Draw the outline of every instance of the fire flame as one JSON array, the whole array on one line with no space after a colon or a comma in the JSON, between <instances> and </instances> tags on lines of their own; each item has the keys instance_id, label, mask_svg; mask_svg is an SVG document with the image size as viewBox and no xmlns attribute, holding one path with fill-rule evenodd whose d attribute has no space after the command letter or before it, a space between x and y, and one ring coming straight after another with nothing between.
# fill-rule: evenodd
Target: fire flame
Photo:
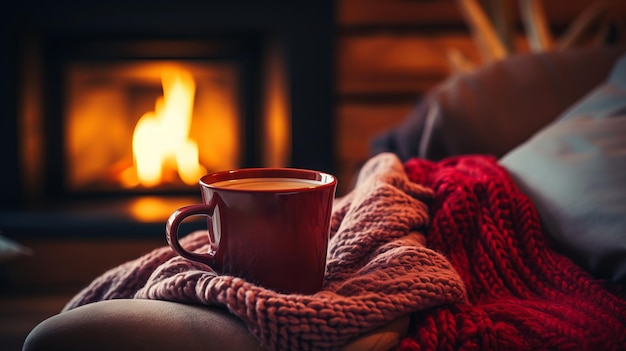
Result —
<instances>
[{"instance_id":1,"label":"fire flame","mask_svg":"<svg viewBox=\"0 0 626 351\"><path fill-rule=\"evenodd\" d=\"M196 184L198 180L207 170L199 163L199 153L197 143L189 137L193 112L194 98L196 88L194 79L190 73L184 70L177 69L164 71L162 75L163 96L157 99L154 110L146 113L142 116L136 125L133 133L132 146L136 175L138 183L146 187L153 187L162 183L165 171L175 171L184 183L190 185Z\"/></svg>"}]
</instances>

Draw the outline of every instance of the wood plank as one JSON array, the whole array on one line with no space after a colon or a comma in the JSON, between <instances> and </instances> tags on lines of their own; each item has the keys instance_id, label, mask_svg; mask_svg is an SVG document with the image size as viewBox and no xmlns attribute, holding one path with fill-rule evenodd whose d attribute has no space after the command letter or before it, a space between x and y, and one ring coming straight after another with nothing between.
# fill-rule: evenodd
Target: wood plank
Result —
<instances>
[{"instance_id":1,"label":"wood plank","mask_svg":"<svg viewBox=\"0 0 626 351\"><path fill-rule=\"evenodd\" d=\"M338 168L337 175L340 180L337 193L342 195L348 192L352 187L359 169L363 163L371 157L370 144L375 137L403 122L415 103L380 104L348 103L341 103L336 110L337 121L336 126L337 139L336 144L336 156ZM414 99L417 101L418 95Z\"/></svg>"},{"instance_id":2,"label":"wood plank","mask_svg":"<svg viewBox=\"0 0 626 351\"><path fill-rule=\"evenodd\" d=\"M338 39L337 62L337 89L339 94L362 94L367 93L400 94L409 92L418 94L430 88L435 84L447 77L450 71L447 62L446 56L450 48L455 48L471 59L478 60L478 54L471 39L466 34L408 35L377 34L345 37Z\"/></svg>"},{"instance_id":3,"label":"wood plank","mask_svg":"<svg viewBox=\"0 0 626 351\"><path fill-rule=\"evenodd\" d=\"M407 116L414 104L386 104L382 105L352 104L348 103L339 105L337 112L337 131L342 137L337 144L337 154L340 159L357 158L362 160L367 158L370 153L369 144L374 137L401 123ZM418 101L418 96L416 95L415 103Z\"/></svg>"},{"instance_id":4,"label":"wood plank","mask_svg":"<svg viewBox=\"0 0 626 351\"><path fill-rule=\"evenodd\" d=\"M384 1L376 0L338 0L337 5L338 17L338 21L341 27L360 26L416 25L427 26L438 26L457 25L464 22L454 0L425 1L387 0Z\"/></svg>"},{"instance_id":5,"label":"wood plank","mask_svg":"<svg viewBox=\"0 0 626 351\"><path fill-rule=\"evenodd\" d=\"M464 20L459 10L455 0L431 0L425 1L387 0L383 1L377 0L337 0L338 23L339 27L344 29L352 27L391 26L440 27L461 26L465 24ZM564 28L594 0L579 0L557 1L544 0L543 5L551 27L556 30ZM516 24L521 27L521 22L519 14L519 8L516 3L512 7L512 17L517 20Z\"/></svg>"}]
</instances>

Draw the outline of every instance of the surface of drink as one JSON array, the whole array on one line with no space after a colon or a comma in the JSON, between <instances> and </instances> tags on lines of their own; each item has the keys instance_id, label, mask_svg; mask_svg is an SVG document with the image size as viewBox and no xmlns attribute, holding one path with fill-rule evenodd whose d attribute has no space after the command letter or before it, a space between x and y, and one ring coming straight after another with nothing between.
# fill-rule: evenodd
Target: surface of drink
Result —
<instances>
[{"instance_id":1,"label":"surface of drink","mask_svg":"<svg viewBox=\"0 0 626 351\"><path fill-rule=\"evenodd\" d=\"M210 185L215 187L248 190L285 190L294 189L313 188L324 184L322 182L314 180L293 178L267 178L262 177L258 178L243 178L230 180L220 181L210 184Z\"/></svg>"}]
</instances>

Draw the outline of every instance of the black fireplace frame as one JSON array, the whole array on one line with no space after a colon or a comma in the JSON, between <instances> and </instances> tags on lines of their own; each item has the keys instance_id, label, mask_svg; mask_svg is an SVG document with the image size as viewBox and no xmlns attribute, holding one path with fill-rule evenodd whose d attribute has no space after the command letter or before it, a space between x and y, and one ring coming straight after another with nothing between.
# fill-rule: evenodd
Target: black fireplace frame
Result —
<instances>
[{"instance_id":1,"label":"black fireplace frame","mask_svg":"<svg viewBox=\"0 0 626 351\"><path fill-rule=\"evenodd\" d=\"M244 128L240 131L239 140L245 141L241 157L240 167L263 167L262 155L260 127L262 123L262 109L265 56L264 52L268 46L264 45L262 36L249 34L232 33L228 35L216 36L160 36L156 39L152 36L101 36L79 34L67 35L47 39L43 50L46 54L46 71L50 72L45 79L43 106L48 113L44 122L47 138L44 145L47 151L44 166L47 175L43 181L44 190L48 197L53 199L77 197L84 198L94 198L145 195L179 195L189 193L197 190L166 189L126 189L102 191L96 189L92 191L70 192L65 185L67 161L63 145L65 140L63 119L66 114L64 89L58 89L66 84L64 74L64 66L75 62L86 63L146 62L171 60L185 62L227 62L237 67L239 81L237 86L243 88L237 92L241 110L241 118Z\"/></svg>"},{"instance_id":2,"label":"black fireplace frame","mask_svg":"<svg viewBox=\"0 0 626 351\"><path fill-rule=\"evenodd\" d=\"M42 230L42 219L50 216L49 208L58 208L59 201L66 201L64 190L59 188L63 158L59 150L62 133L54 119L62 108L55 85L60 80L55 66L66 57L66 51L90 56L89 43L93 41L136 42L144 43L173 40L207 40L233 47L231 52L248 72L245 78L255 80L261 73L258 63L268 45L277 44L286 63L291 121L291 159L288 166L334 172L334 66L335 2L331 0L300 2L280 0L258 1L247 0L209 1L192 0L184 1L145 0L137 1L111 0L106 2L23 0L5 8L0 18L2 24L1 44L7 51L0 59L0 69L6 79L1 80L0 161L4 168L0 181L0 231L17 236ZM20 122L24 112L24 72L37 71L41 80L34 88L40 89L38 117L45 129L44 138L39 144L42 161L41 174L36 176L43 180L34 186L25 181L24 152ZM245 123L245 138L252 141L245 144L243 167L260 166L258 135L253 123ZM260 85L249 84L244 94L247 105L244 114L246 120L255 118ZM166 52L154 52L152 58L167 56ZM248 48L242 52L236 47L245 44Z\"/></svg>"}]
</instances>

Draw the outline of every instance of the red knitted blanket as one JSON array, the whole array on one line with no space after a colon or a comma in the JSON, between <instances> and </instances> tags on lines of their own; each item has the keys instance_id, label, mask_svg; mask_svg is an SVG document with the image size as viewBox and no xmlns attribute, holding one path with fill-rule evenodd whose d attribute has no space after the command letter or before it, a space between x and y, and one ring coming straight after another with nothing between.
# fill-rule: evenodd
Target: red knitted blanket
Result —
<instances>
[{"instance_id":1,"label":"red knitted blanket","mask_svg":"<svg viewBox=\"0 0 626 351\"><path fill-rule=\"evenodd\" d=\"M448 159L437 163L414 159L404 165L410 179L434 190L434 200L430 205L431 224L427 234L428 246L446 255L464 281L467 291L467 302L441 306L414 314L410 336L403 341L400 350L626 350L626 302L624 292L593 279L568 259L553 250L542 230L538 216L532 203L518 190L505 170L497 165L492 157L464 156Z\"/></svg>"}]
</instances>

